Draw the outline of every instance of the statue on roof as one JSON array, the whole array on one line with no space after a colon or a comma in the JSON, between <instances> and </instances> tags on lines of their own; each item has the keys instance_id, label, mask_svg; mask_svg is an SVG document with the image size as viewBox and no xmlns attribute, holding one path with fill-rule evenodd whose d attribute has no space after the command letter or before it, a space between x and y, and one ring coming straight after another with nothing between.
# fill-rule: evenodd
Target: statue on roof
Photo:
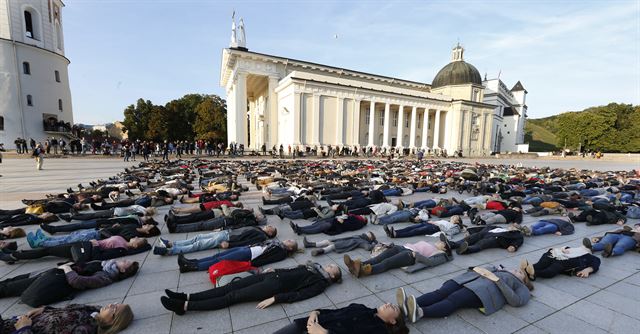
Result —
<instances>
[{"instance_id":1,"label":"statue on roof","mask_svg":"<svg viewBox=\"0 0 640 334\"><path fill-rule=\"evenodd\" d=\"M242 18L240 18L240 20L238 30L238 42L237 40L238 47L246 48L246 38L245 31L244 22Z\"/></svg>"},{"instance_id":2,"label":"statue on roof","mask_svg":"<svg viewBox=\"0 0 640 334\"><path fill-rule=\"evenodd\" d=\"M238 44L236 34L235 15L235 10L232 15L232 21L231 36L230 47L234 48L238 46Z\"/></svg>"}]
</instances>

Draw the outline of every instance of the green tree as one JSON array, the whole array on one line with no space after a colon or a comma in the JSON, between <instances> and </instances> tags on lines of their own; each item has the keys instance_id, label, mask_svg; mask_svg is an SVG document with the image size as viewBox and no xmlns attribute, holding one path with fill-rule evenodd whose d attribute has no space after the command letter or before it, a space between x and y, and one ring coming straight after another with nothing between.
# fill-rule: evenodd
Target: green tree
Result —
<instances>
[{"instance_id":1,"label":"green tree","mask_svg":"<svg viewBox=\"0 0 640 334\"><path fill-rule=\"evenodd\" d=\"M163 106L154 106L151 111L151 115L148 124L148 128L145 134L145 138L151 140L158 141L169 140L173 140L169 137L171 122L171 116L169 110Z\"/></svg>"},{"instance_id":2,"label":"green tree","mask_svg":"<svg viewBox=\"0 0 640 334\"><path fill-rule=\"evenodd\" d=\"M148 129L151 112L154 106L151 101L140 98L137 101L136 105L129 105L125 110L123 123L125 128L125 132L127 133L129 138L133 140L138 139L146 139L146 133Z\"/></svg>"},{"instance_id":3,"label":"green tree","mask_svg":"<svg viewBox=\"0 0 640 334\"><path fill-rule=\"evenodd\" d=\"M220 141L226 142L226 104L224 100L217 96L213 95L214 96L208 96L195 108L196 116L193 128L197 139Z\"/></svg>"}]
</instances>

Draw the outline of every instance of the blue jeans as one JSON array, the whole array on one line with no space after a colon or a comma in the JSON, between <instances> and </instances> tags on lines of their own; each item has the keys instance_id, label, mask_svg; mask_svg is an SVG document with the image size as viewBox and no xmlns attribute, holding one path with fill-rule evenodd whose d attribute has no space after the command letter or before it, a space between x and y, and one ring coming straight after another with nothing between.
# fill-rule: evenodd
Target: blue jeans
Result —
<instances>
[{"instance_id":1,"label":"blue jeans","mask_svg":"<svg viewBox=\"0 0 640 334\"><path fill-rule=\"evenodd\" d=\"M522 204L530 204L536 206L540 205L540 204L545 201L541 198L536 196L532 197L525 198L522 202Z\"/></svg>"},{"instance_id":2,"label":"blue jeans","mask_svg":"<svg viewBox=\"0 0 640 334\"><path fill-rule=\"evenodd\" d=\"M200 234L193 238L185 240L180 240L172 242L173 245L174 246L168 249L168 253L172 255L183 253L187 253L194 252L202 250L210 249L218 247L223 241L229 241L229 231L225 230L224 231L208 233L206 234Z\"/></svg>"},{"instance_id":3,"label":"blue jeans","mask_svg":"<svg viewBox=\"0 0 640 334\"><path fill-rule=\"evenodd\" d=\"M395 230L395 237L400 238L423 235L430 235L439 232L440 230L438 226L433 224L427 223L418 223L399 230Z\"/></svg>"},{"instance_id":4,"label":"blue jeans","mask_svg":"<svg viewBox=\"0 0 640 334\"><path fill-rule=\"evenodd\" d=\"M414 189L414 192L426 192L430 191L430 187L421 187L423 188L418 188Z\"/></svg>"},{"instance_id":5,"label":"blue jeans","mask_svg":"<svg viewBox=\"0 0 640 334\"><path fill-rule=\"evenodd\" d=\"M386 196L401 196L402 194L402 190L400 189L386 189L388 190L383 190L382 193Z\"/></svg>"},{"instance_id":6,"label":"blue jeans","mask_svg":"<svg viewBox=\"0 0 640 334\"><path fill-rule=\"evenodd\" d=\"M143 196L135 200L134 204L137 205L139 205L145 207L149 207L151 204L151 197L147 196Z\"/></svg>"},{"instance_id":7,"label":"blue jeans","mask_svg":"<svg viewBox=\"0 0 640 334\"><path fill-rule=\"evenodd\" d=\"M555 224L542 220L537 222L531 226L532 235L537 235L550 234L554 233L558 231L558 228Z\"/></svg>"},{"instance_id":8,"label":"blue jeans","mask_svg":"<svg viewBox=\"0 0 640 334\"><path fill-rule=\"evenodd\" d=\"M413 213L407 210L403 210L401 211L397 211L393 213L384 216L378 217L378 224L383 225L398 223L403 222L408 222L414 217Z\"/></svg>"},{"instance_id":9,"label":"blue jeans","mask_svg":"<svg viewBox=\"0 0 640 334\"><path fill-rule=\"evenodd\" d=\"M322 233L327 230L331 228L332 224L333 218L327 218L329 219L319 220L310 225L306 226L299 226L299 229L300 233L305 234L317 234Z\"/></svg>"},{"instance_id":10,"label":"blue jeans","mask_svg":"<svg viewBox=\"0 0 640 334\"><path fill-rule=\"evenodd\" d=\"M206 271L210 266L215 264L223 260L242 261L251 261L251 252L250 247L238 247L240 248L235 248L224 251L212 256L200 259L197 260L197 266L199 271Z\"/></svg>"},{"instance_id":11,"label":"blue jeans","mask_svg":"<svg viewBox=\"0 0 640 334\"><path fill-rule=\"evenodd\" d=\"M435 207L437 203L435 201L431 199L427 199L427 200L418 201L414 202L414 207L420 209L431 208Z\"/></svg>"},{"instance_id":12,"label":"blue jeans","mask_svg":"<svg viewBox=\"0 0 640 334\"><path fill-rule=\"evenodd\" d=\"M636 245L636 241L632 237L620 234L609 233L604 236L599 242L592 245L592 251L599 251L603 250L606 244L612 244L613 246L612 255L622 255L625 251L634 249Z\"/></svg>"},{"instance_id":13,"label":"blue jeans","mask_svg":"<svg viewBox=\"0 0 640 334\"><path fill-rule=\"evenodd\" d=\"M100 234L98 230L94 229L87 229L73 232L67 235L54 237L50 237L42 243L40 247L52 247L71 243L81 241L88 241L94 239L98 239Z\"/></svg>"}]
</instances>

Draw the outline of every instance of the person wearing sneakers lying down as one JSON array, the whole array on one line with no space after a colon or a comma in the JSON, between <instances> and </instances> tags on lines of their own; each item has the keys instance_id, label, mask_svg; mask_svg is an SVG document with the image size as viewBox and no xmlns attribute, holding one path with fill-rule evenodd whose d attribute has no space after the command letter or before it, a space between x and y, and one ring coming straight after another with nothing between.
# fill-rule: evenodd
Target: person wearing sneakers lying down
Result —
<instances>
[{"instance_id":1,"label":"person wearing sneakers lying down","mask_svg":"<svg viewBox=\"0 0 640 334\"><path fill-rule=\"evenodd\" d=\"M365 261L357 259L353 260L349 255L345 254L344 259L345 264L351 273L356 277L368 276L378 274L396 268L408 267L404 270L409 273L415 272L427 268L437 266L453 259L450 246L445 237L441 234L441 240L433 244L423 241L411 244L399 245L392 245L377 256Z\"/></svg>"},{"instance_id":2,"label":"person wearing sneakers lying down","mask_svg":"<svg viewBox=\"0 0 640 334\"><path fill-rule=\"evenodd\" d=\"M607 232L601 237L595 237L590 240L588 239L583 240L583 244L594 251L602 251L602 256L607 257L621 255L626 251L640 248L640 224L635 224L633 228L624 225L623 228L615 231ZM592 246L589 245L593 242Z\"/></svg>"},{"instance_id":3,"label":"person wearing sneakers lying down","mask_svg":"<svg viewBox=\"0 0 640 334\"><path fill-rule=\"evenodd\" d=\"M520 307L526 305L530 299L533 286L525 273L520 269L507 270L491 266L487 267L477 267L471 268L466 272L444 282L439 289L422 295L418 297L406 295L403 288L398 289L396 295L398 304L412 324L423 318L441 318L449 316L459 309L471 308L480 310L484 315L490 315L500 310L507 304L514 307Z\"/></svg>"},{"instance_id":4,"label":"person wearing sneakers lying down","mask_svg":"<svg viewBox=\"0 0 640 334\"><path fill-rule=\"evenodd\" d=\"M563 274L585 278L589 277L589 275L597 272L600 265L600 259L591 253L590 245L588 238L583 246L573 248L566 247L551 248L541 256L537 263L531 265L526 259L522 259L520 265L520 269L528 275L529 279L534 280L538 277L547 278L552 278L559 274Z\"/></svg>"},{"instance_id":5,"label":"person wearing sneakers lying down","mask_svg":"<svg viewBox=\"0 0 640 334\"><path fill-rule=\"evenodd\" d=\"M309 241L306 237L303 238L304 248L316 248L311 251L312 256L315 256L332 252L343 253L359 248L371 251L377 242L374 232L369 231L369 232L358 235L330 240L325 239L325 240L314 242Z\"/></svg>"}]
</instances>

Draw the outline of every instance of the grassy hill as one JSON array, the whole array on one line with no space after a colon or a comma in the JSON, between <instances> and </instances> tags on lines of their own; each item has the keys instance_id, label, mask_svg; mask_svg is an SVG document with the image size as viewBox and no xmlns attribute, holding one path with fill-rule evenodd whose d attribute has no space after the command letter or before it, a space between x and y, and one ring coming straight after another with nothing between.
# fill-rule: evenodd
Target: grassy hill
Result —
<instances>
[{"instance_id":1,"label":"grassy hill","mask_svg":"<svg viewBox=\"0 0 640 334\"><path fill-rule=\"evenodd\" d=\"M546 117L548 118L534 119L527 119L525 127L525 142L529 143L529 151L536 152L541 152L554 151L559 149L557 146L557 136L551 131L555 130L555 124L554 120L557 116Z\"/></svg>"}]
</instances>

